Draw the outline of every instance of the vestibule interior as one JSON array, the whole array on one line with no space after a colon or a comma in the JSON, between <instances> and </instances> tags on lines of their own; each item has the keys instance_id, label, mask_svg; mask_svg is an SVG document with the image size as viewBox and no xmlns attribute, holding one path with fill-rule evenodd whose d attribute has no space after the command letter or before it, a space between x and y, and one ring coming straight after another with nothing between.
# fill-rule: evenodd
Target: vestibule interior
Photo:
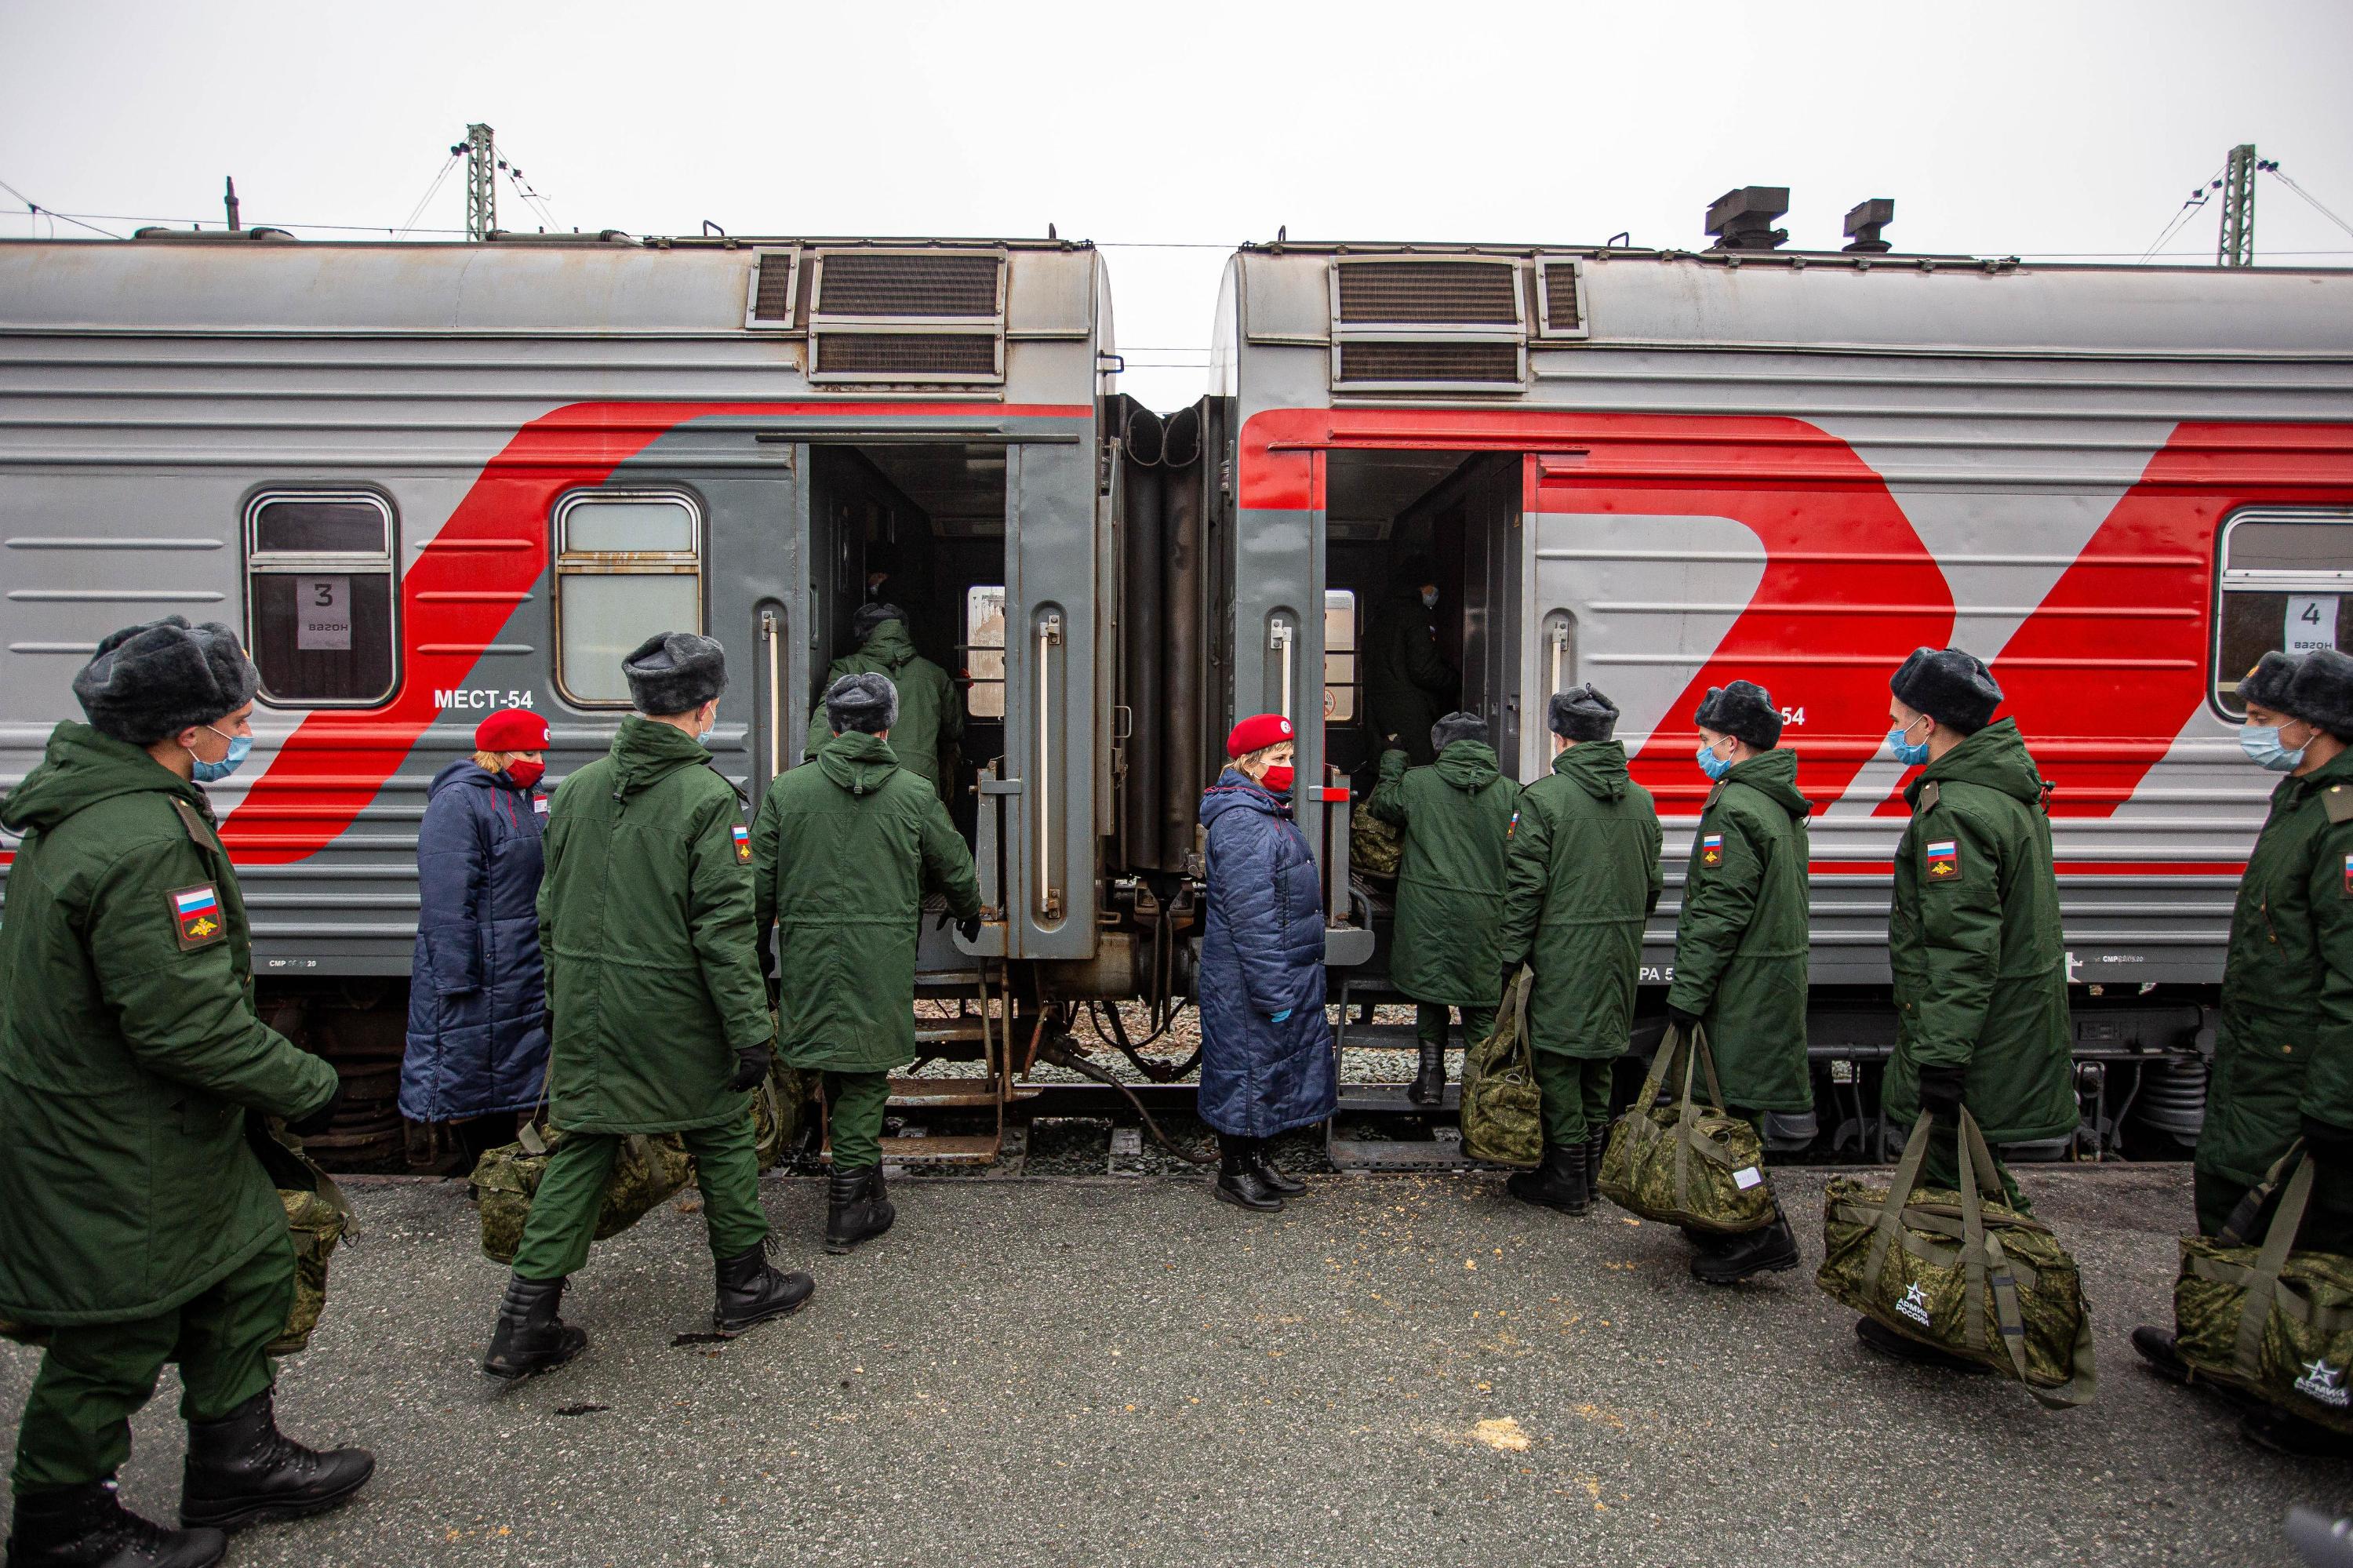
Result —
<instances>
[{"instance_id":1,"label":"vestibule interior","mask_svg":"<svg viewBox=\"0 0 2353 1568\"><path fill-rule=\"evenodd\" d=\"M875 600L898 605L918 653L944 668L957 688L965 714L961 745L943 748L943 777L952 816L968 840L974 835L973 781L976 768L1001 758L1004 748L1004 588L1006 574L1007 452L1000 445L878 443L817 445L810 453L812 712L820 705L827 670L833 661L857 650L853 620L861 604Z\"/></svg>"},{"instance_id":2,"label":"vestibule interior","mask_svg":"<svg viewBox=\"0 0 2353 1568\"><path fill-rule=\"evenodd\" d=\"M1484 716L1505 772L1514 773L1521 720L1517 705L1521 463L1518 454L1396 450L1334 450L1326 461L1325 758L1350 776L1360 799L1373 785L1381 751L1395 743L1422 761L1428 747L1427 717L1461 708ZM1440 673L1414 654L1414 637L1431 628L1447 680L1435 691L1415 679ZM1436 583L1437 604L1426 608L1419 596L1427 573ZM1421 732L1411 743L1399 732L1409 727Z\"/></svg>"}]
</instances>

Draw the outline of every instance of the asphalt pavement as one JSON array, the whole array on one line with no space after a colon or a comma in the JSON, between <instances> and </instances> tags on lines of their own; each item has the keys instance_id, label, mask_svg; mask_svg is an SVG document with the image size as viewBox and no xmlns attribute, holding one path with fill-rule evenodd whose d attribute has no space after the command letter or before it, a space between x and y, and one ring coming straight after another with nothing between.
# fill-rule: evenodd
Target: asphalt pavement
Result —
<instances>
[{"instance_id":1,"label":"asphalt pavement","mask_svg":"<svg viewBox=\"0 0 2353 1568\"><path fill-rule=\"evenodd\" d=\"M1589 1564L2286 1563L2280 1522L2294 1501L2353 1512L2353 1467L2287 1461L2244 1446L2220 1403L2143 1375L2124 1338L2135 1322L2168 1319L2177 1232L2190 1215L2186 1166L2029 1171L2023 1184L2080 1258L2098 1321L2101 1392L2087 1409L2043 1412L2013 1385L1888 1364L1857 1347L1850 1316L1814 1288L1823 1171L1780 1173L1808 1254L1802 1269L1728 1291L1690 1284L1679 1235L1607 1208L1573 1221L1510 1202L1494 1176L1326 1176L1272 1219L1215 1204L1196 1179L900 1181L898 1228L849 1258L820 1251L821 1185L773 1179L765 1191L785 1261L812 1269L818 1289L804 1312L724 1343L707 1340L711 1274L691 1195L595 1251L567 1305L592 1344L573 1366L508 1390L490 1387L476 1370L505 1275L476 1250L473 1215L457 1182L384 1181L353 1189L364 1234L334 1262L326 1320L279 1385L282 1424L311 1444L364 1442L380 1460L374 1485L340 1513L240 1535L231 1564ZM122 1478L128 1503L168 1517L183 1445L168 1373ZM0 1400L18 1407L37 1358L0 1346Z\"/></svg>"}]
</instances>

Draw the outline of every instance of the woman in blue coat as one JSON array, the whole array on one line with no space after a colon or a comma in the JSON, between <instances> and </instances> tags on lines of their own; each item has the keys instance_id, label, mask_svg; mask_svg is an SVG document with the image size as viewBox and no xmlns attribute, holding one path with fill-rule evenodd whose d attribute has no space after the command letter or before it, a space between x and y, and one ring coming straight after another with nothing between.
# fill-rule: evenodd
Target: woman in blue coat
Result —
<instances>
[{"instance_id":1,"label":"woman in blue coat","mask_svg":"<svg viewBox=\"0 0 2353 1568\"><path fill-rule=\"evenodd\" d=\"M525 709L498 710L477 726L475 756L449 763L433 779L418 838L419 913L398 1108L412 1122L452 1123L459 1145L470 1160L515 1136L517 1115L540 1102L549 1051L543 973L536 912L547 801L535 789L544 773L545 721Z\"/></svg>"},{"instance_id":2,"label":"woman in blue coat","mask_svg":"<svg viewBox=\"0 0 2353 1568\"><path fill-rule=\"evenodd\" d=\"M1304 1186L1271 1168L1264 1146L1278 1132L1326 1120L1336 1109L1336 1072L1325 1009L1324 911L1321 876L1307 839L1295 823L1291 798L1294 730L1282 715L1266 714L1243 720L1228 737L1229 768L1203 797L1198 816L1207 832L1207 916L1198 981L1202 1046L1199 1114L1219 1135L1221 1157L1216 1196L1249 1210L1275 1211Z\"/></svg>"}]
</instances>

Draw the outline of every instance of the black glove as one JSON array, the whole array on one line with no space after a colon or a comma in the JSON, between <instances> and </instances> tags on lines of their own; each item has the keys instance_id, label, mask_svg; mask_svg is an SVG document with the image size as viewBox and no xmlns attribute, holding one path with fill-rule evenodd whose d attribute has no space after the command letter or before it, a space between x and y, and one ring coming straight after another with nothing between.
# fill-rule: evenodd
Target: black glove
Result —
<instances>
[{"instance_id":1,"label":"black glove","mask_svg":"<svg viewBox=\"0 0 2353 1568\"><path fill-rule=\"evenodd\" d=\"M1921 1109L1941 1123L1957 1126L1962 1106L1966 1069L1960 1066L1924 1065L1918 1069L1917 1097Z\"/></svg>"},{"instance_id":2,"label":"black glove","mask_svg":"<svg viewBox=\"0 0 2353 1568\"><path fill-rule=\"evenodd\" d=\"M978 941L984 925L979 915L976 913L956 921L956 929L959 936L968 944Z\"/></svg>"},{"instance_id":3,"label":"black glove","mask_svg":"<svg viewBox=\"0 0 2353 1568\"><path fill-rule=\"evenodd\" d=\"M2301 1119L2301 1130L2306 1151L2318 1168L2353 1171L2353 1131L2306 1115Z\"/></svg>"},{"instance_id":4,"label":"black glove","mask_svg":"<svg viewBox=\"0 0 2353 1568\"><path fill-rule=\"evenodd\" d=\"M298 1119L289 1119L285 1124L287 1131L299 1138L310 1138L324 1134L329 1130L333 1116L343 1099L343 1087L339 1078L333 1094L319 1108Z\"/></svg>"},{"instance_id":5,"label":"black glove","mask_svg":"<svg viewBox=\"0 0 2353 1568\"><path fill-rule=\"evenodd\" d=\"M739 1068L727 1085L730 1090L737 1092L748 1091L757 1086L768 1074L773 1061L773 1053L766 1044L737 1052Z\"/></svg>"},{"instance_id":6,"label":"black glove","mask_svg":"<svg viewBox=\"0 0 2353 1568\"><path fill-rule=\"evenodd\" d=\"M1500 971L1499 995L1507 993L1524 968L1522 964L1513 963L1503 966Z\"/></svg>"},{"instance_id":7,"label":"black glove","mask_svg":"<svg viewBox=\"0 0 2353 1568\"><path fill-rule=\"evenodd\" d=\"M1702 1023L1702 1015L1686 1010L1670 1002L1667 1007L1670 1024L1683 1036L1688 1037Z\"/></svg>"}]
</instances>

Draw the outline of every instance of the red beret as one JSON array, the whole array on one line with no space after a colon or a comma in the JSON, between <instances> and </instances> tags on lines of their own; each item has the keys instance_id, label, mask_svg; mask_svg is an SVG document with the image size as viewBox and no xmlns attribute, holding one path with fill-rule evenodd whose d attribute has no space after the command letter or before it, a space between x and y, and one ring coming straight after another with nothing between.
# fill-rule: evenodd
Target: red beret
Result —
<instances>
[{"instance_id":1,"label":"red beret","mask_svg":"<svg viewBox=\"0 0 2353 1568\"><path fill-rule=\"evenodd\" d=\"M1227 750L1229 758L1238 758L1283 741L1296 741L1295 730L1290 720L1280 714L1267 713L1245 718L1233 727L1228 738Z\"/></svg>"},{"instance_id":2,"label":"red beret","mask_svg":"<svg viewBox=\"0 0 2353 1568\"><path fill-rule=\"evenodd\" d=\"M510 707L494 711L478 726L474 737L476 749L486 752L545 750L548 743L548 727L544 720L534 713L525 709Z\"/></svg>"}]
</instances>

